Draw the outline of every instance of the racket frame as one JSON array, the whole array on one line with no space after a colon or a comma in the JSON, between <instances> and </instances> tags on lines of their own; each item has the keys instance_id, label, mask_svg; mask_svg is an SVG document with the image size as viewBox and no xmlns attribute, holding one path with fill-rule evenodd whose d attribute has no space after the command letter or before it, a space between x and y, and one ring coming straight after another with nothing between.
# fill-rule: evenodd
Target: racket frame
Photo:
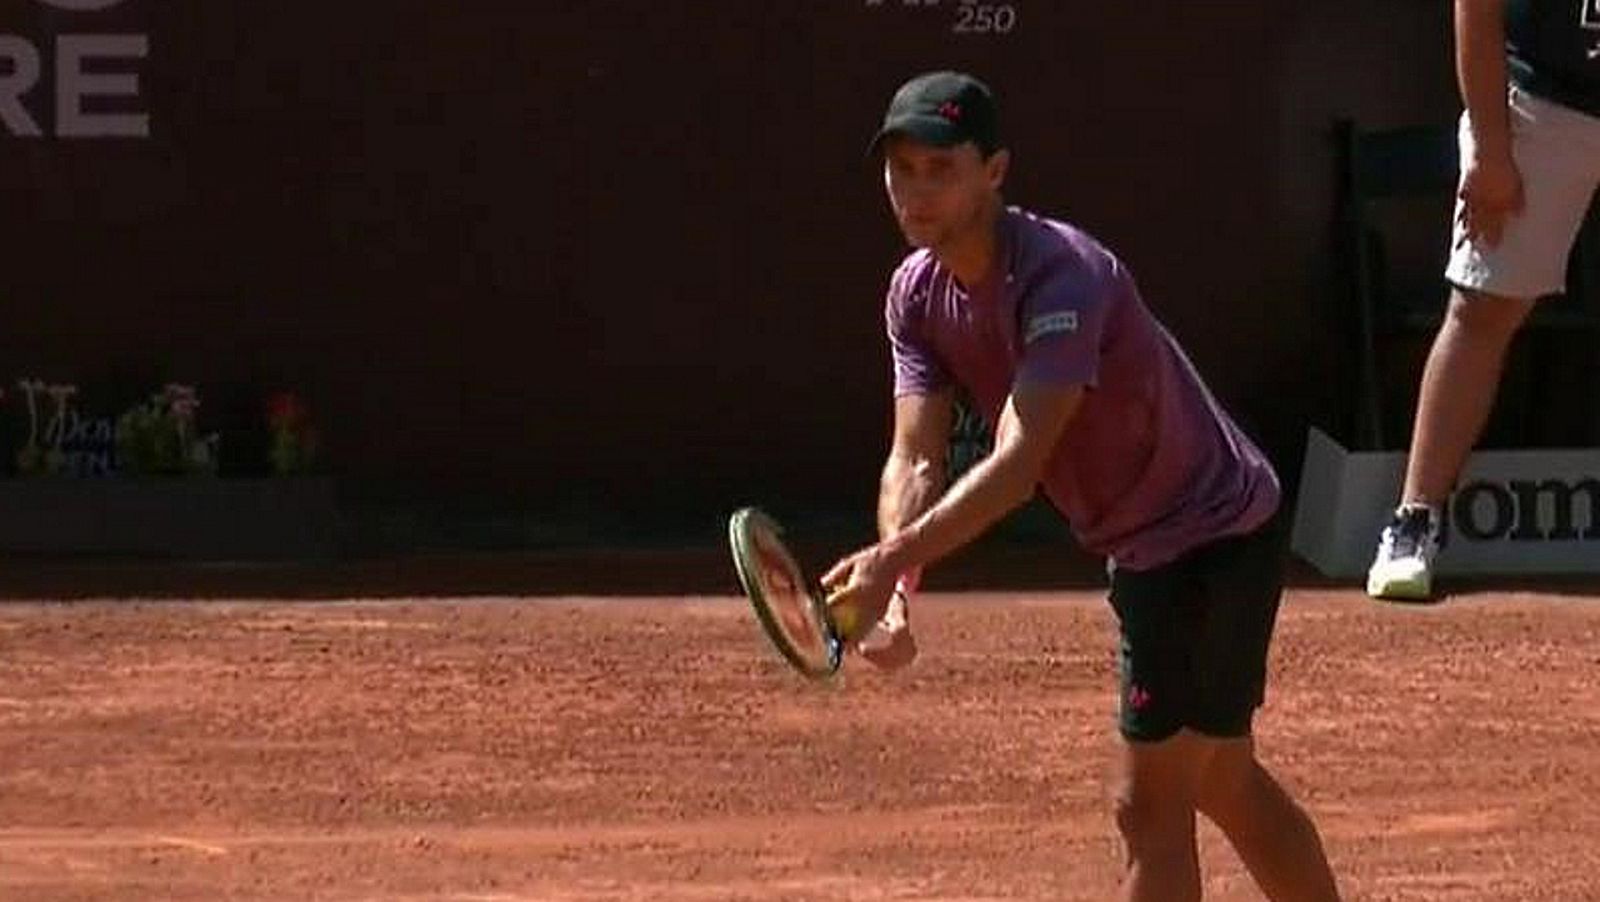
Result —
<instances>
[{"instance_id":1,"label":"racket frame","mask_svg":"<svg viewBox=\"0 0 1600 902\"><path fill-rule=\"evenodd\" d=\"M773 518L756 508L748 507L736 511L729 519L729 542L739 581L769 642L792 667L810 680L827 680L839 671L844 656L844 644L829 614L825 597L818 583L809 578L783 539L783 529ZM758 574L759 565L753 530L765 530L775 547L792 565L826 649L827 660L820 665L796 647L778 620L779 615L772 608Z\"/></svg>"}]
</instances>

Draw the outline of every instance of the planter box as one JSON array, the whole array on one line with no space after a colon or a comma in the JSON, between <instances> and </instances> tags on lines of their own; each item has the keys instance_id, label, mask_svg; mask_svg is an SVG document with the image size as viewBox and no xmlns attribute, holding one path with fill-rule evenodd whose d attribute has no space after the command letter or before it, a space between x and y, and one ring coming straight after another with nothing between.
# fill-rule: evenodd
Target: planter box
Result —
<instances>
[{"instance_id":1,"label":"planter box","mask_svg":"<svg viewBox=\"0 0 1600 902\"><path fill-rule=\"evenodd\" d=\"M1485 451L1472 454L1446 516L1442 548L1436 571L1442 574L1565 574L1600 573L1600 448ZM1292 536L1292 549L1328 577L1362 579L1375 551L1378 535L1398 499L1405 463L1403 452L1351 452L1314 427L1308 437Z\"/></svg>"},{"instance_id":2,"label":"planter box","mask_svg":"<svg viewBox=\"0 0 1600 902\"><path fill-rule=\"evenodd\" d=\"M340 529L334 482L331 478L309 477L251 479L178 477L170 478L35 478L0 480L0 552L118 555L221 560L285 559L332 556L338 549Z\"/></svg>"}]
</instances>

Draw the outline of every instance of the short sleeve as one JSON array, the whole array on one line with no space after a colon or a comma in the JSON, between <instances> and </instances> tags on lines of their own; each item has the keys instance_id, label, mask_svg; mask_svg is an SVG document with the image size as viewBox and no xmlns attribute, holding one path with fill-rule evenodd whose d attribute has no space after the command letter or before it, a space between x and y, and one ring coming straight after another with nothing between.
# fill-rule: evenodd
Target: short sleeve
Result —
<instances>
[{"instance_id":1,"label":"short sleeve","mask_svg":"<svg viewBox=\"0 0 1600 902\"><path fill-rule=\"evenodd\" d=\"M926 297L915 290L914 261L906 261L891 279L885 305L886 325L893 367L894 396L933 394L946 388L950 383L949 375L939 360L926 333Z\"/></svg>"},{"instance_id":2,"label":"short sleeve","mask_svg":"<svg viewBox=\"0 0 1600 902\"><path fill-rule=\"evenodd\" d=\"M1078 385L1092 387L1098 382L1107 305L1111 294L1109 287L1094 279L1063 266L1048 273L1019 299L1018 340L1021 347L1016 379L1019 384L1034 384L1066 387Z\"/></svg>"}]
</instances>

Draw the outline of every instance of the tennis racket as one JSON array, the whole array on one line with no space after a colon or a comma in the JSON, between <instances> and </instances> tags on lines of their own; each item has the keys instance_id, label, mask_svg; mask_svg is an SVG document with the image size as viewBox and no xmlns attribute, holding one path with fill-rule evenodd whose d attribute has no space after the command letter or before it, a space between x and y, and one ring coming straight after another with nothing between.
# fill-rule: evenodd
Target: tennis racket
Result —
<instances>
[{"instance_id":1,"label":"tennis racket","mask_svg":"<svg viewBox=\"0 0 1600 902\"><path fill-rule=\"evenodd\" d=\"M753 507L734 512L729 521L729 542L738 577L766 636L785 660L806 677L823 681L839 671L843 658L844 643L830 615L821 586L807 576L783 540L781 527L769 516Z\"/></svg>"}]
</instances>

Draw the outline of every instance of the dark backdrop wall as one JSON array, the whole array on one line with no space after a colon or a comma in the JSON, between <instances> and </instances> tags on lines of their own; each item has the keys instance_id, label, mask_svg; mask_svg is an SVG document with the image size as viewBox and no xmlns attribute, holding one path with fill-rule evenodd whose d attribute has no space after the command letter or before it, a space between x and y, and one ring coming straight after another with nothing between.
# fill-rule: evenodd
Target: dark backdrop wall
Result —
<instances>
[{"instance_id":1,"label":"dark backdrop wall","mask_svg":"<svg viewBox=\"0 0 1600 902\"><path fill-rule=\"evenodd\" d=\"M1292 472L1308 422L1341 418L1346 370L1328 248L1333 189L1332 118L1343 113L1377 124L1448 119L1455 112L1445 0L1167 4L1016 0L1008 34L956 34L964 3L891 0L583 0L518 4L225 3L212 0L126 0L102 12L74 12L13 0L0 27L40 48L45 74L24 102L48 134L31 139L0 133L1 370L99 386L198 382L218 419L244 421L260 390L287 385L307 395L324 429L329 463L353 485L399 499L485 498L534 510L632 515L669 508L695 517L755 499L780 508L866 510L885 443L888 361L881 334L882 287L902 250L863 149L889 92L914 71L952 65L981 73L999 90L1016 161L1010 199L1077 221L1118 249L1221 395ZM149 114L149 139L55 137L53 42L67 33L146 33L148 57L96 66L139 75L141 96L100 102Z\"/></svg>"}]
</instances>

